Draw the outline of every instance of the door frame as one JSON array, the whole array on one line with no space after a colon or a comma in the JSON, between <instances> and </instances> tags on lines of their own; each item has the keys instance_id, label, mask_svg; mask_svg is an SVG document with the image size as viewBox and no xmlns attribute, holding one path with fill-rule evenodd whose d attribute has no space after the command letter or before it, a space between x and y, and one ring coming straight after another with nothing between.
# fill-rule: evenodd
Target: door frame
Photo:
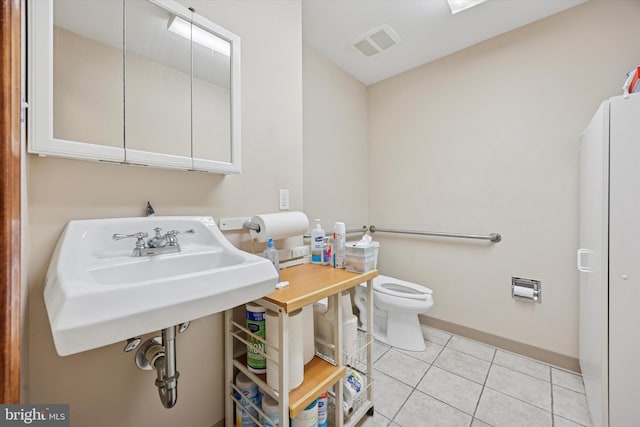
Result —
<instances>
[{"instance_id":1,"label":"door frame","mask_svg":"<svg viewBox=\"0 0 640 427\"><path fill-rule=\"evenodd\" d=\"M22 0L0 0L0 101L2 106L0 112L0 170L3 175L0 185L0 375L2 381L0 385L0 403L9 404L20 404L21 306L21 159L21 45Z\"/></svg>"}]
</instances>

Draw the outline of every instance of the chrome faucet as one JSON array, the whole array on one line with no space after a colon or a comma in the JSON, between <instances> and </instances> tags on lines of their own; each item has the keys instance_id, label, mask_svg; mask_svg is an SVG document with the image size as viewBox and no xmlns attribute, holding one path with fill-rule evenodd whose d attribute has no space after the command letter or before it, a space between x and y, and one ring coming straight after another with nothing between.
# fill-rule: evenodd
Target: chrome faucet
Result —
<instances>
[{"instance_id":1,"label":"chrome faucet","mask_svg":"<svg viewBox=\"0 0 640 427\"><path fill-rule=\"evenodd\" d=\"M154 237L148 240L147 244L149 248L159 248L167 246L168 243L167 236L162 236L160 232L161 232L161 228L157 227L153 229L155 233Z\"/></svg>"},{"instance_id":2,"label":"chrome faucet","mask_svg":"<svg viewBox=\"0 0 640 427\"><path fill-rule=\"evenodd\" d=\"M175 230L169 231L162 235L160 227L154 228L155 234L152 238L147 241L148 233L143 232L139 232L132 234L113 234L112 238L116 241L128 238L136 238L136 243L132 253L132 257L149 256L162 254L179 252L181 250L177 235L182 232ZM181 233L187 234L194 234L196 230L190 229Z\"/></svg>"}]
</instances>

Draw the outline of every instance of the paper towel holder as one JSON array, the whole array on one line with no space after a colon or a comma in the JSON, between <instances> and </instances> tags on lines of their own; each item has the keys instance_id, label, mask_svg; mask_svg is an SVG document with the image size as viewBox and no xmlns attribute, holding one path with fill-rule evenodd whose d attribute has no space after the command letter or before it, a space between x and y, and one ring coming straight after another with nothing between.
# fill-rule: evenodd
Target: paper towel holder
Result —
<instances>
[{"instance_id":1,"label":"paper towel holder","mask_svg":"<svg viewBox=\"0 0 640 427\"><path fill-rule=\"evenodd\" d=\"M261 229L260 225L250 221L251 220L243 222L242 227L242 228L250 230L253 230L260 233Z\"/></svg>"},{"instance_id":2,"label":"paper towel holder","mask_svg":"<svg viewBox=\"0 0 640 427\"><path fill-rule=\"evenodd\" d=\"M536 303L541 303L541 281L539 280L524 278L516 277L512 277L511 288L512 298L517 299L535 302ZM522 295L527 294L529 295Z\"/></svg>"}]
</instances>

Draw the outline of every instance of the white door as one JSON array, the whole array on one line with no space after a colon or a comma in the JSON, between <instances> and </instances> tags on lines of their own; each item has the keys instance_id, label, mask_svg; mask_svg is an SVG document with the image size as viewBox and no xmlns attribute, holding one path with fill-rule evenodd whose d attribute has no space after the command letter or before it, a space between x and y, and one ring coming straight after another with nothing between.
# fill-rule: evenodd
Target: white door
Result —
<instances>
[{"instance_id":1,"label":"white door","mask_svg":"<svg viewBox=\"0 0 640 427\"><path fill-rule=\"evenodd\" d=\"M580 229L580 248L578 252L578 268L580 272L580 289L579 356L593 427L607 427L607 308L608 228L608 138L609 102L605 101L600 107L585 131L581 147Z\"/></svg>"},{"instance_id":2,"label":"white door","mask_svg":"<svg viewBox=\"0 0 640 427\"><path fill-rule=\"evenodd\" d=\"M640 246L640 152L640 93L625 99L621 97L612 98L610 108L610 222L609 289L609 413L611 426L640 426Z\"/></svg>"}]
</instances>

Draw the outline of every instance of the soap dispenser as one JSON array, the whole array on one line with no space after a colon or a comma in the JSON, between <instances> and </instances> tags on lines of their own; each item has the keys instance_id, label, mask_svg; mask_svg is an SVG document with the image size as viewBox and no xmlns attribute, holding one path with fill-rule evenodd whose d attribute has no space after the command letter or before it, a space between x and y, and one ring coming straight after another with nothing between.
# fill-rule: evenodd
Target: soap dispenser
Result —
<instances>
[{"instance_id":1,"label":"soap dispenser","mask_svg":"<svg viewBox=\"0 0 640 427\"><path fill-rule=\"evenodd\" d=\"M310 246L311 256L311 262L315 264L322 264L323 250L323 245L325 233L320 223L320 219L315 219L316 223L314 228L311 231L311 242Z\"/></svg>"}]
</instances>

